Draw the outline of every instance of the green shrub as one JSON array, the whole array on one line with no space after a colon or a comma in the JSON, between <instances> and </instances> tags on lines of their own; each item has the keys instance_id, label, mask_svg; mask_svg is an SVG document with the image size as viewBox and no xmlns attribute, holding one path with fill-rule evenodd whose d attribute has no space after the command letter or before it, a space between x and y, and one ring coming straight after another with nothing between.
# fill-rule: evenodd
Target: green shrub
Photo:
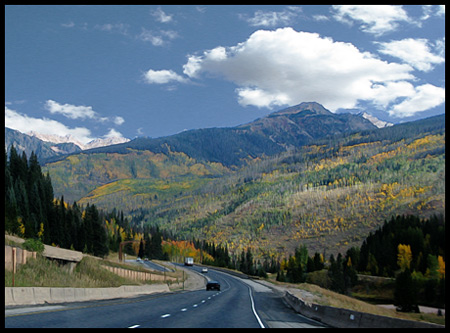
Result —
<instances>
[{"instance_id":1,"label":"green shrub","mask_svg":"<svg viewBox=\"0 0 450 333\"><path fill-rule=\"evenodd\" d=\"M44 250L44 245L40 240L36 239L27 239L23 244L23 248L29 251L33 251L41 254Z\"/></svg>"}]
</instances>

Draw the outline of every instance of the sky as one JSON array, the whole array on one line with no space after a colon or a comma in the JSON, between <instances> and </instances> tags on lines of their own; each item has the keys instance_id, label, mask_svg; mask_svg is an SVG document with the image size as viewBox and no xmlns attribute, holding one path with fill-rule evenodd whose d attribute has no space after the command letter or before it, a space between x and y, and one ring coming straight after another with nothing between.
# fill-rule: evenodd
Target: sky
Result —
<instances>
[{"instance_id":1,"label":"sky","mask_svg":"<svg viewBox=\"0 0 450 333\"><path fill-rule=\"evenodd\" d=\"M72 135L83 143L99 138L122 136L127 138L168 136L190 129L238 126L290 106L306 102L317 102L333 112L366 112L382 120L397 123L429 117L445 112L445 7L438 5L391 6L387 5L356 6L302 5L279 6L271 5L76 5L6 5L5 10L5 126L24 132L35 131L43 134Z\"/></svg>"}]
</instances>

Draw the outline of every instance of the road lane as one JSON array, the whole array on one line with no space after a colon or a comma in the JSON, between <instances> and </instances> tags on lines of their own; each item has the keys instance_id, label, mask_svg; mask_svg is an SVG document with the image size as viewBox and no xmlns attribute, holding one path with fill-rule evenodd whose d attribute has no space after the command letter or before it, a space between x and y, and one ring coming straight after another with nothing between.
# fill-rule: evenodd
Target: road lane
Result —
<instances>
[{"instance_id":1,"label":"road lane","mask_svg":"<svg viewBox=\"0 0 450 333\"><path fill-rule=\"evenodd\" d=\"M261 289L243 282L244 281L221 272L211 269L204 275L211 279L219 281L221 285L221 291L210 291L202 290L155 295L142 296L137 298L90 302L63 304L56 309L42 306L42 312L36 312L9 316L5 314L5 327L75 327L80 328L93 327L174 328L239 328L280 327L287 324L283 327L311 327L311 325L290 309L283 303L281 297L266 287ZM189 268L200 272L200 267Z\"/></svg>"}]
</instances>

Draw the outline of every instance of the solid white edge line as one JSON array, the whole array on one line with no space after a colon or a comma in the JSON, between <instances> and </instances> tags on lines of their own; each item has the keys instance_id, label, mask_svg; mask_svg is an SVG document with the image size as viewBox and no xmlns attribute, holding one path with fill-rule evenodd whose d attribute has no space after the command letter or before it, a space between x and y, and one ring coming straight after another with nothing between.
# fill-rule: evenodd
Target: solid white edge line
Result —
<instances>
[{"instance_id":1,"label":"solid white edge line","mask_svg":"<svg viewBox=\"0 0 450 333\"><path fill-rule=\"evenodd\" d=\"M248 285L249 290L249 294L251 302L252 310L257 320L259 325L260 325L260 328L265 328L265 327L262 322L257 313L255 308L252 294L250 285L249 287Z\"/></svg>"}]
</instances>

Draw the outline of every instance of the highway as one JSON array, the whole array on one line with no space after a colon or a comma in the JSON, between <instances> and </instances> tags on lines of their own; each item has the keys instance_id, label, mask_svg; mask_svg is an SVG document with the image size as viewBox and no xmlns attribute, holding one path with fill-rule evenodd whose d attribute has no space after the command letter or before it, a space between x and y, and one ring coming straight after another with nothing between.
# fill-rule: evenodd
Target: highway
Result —
<instances>
[{"instance_id":1,"label":"highway","mask_svg":"<svg viewBox=\"0 0 450 333\"><path fill-rule=\"evenodd\" d=\"M113 328L252 328L287 327L322 327L321 324L299 315L285 305L280 295L266 287L251 281L242 279L211 269L205 274L209 279L219 281L221 285L221 291L211 291L201 290L156 294L134 298L103 301L84 302L34 307L29 308L35 312L29 310L17 311L5 311L5 327L28 328L40 327L45 328L85 328L90 327ZM190 269L200 272L200 268L195 266Z\"/></svg>"}]
</instances>

